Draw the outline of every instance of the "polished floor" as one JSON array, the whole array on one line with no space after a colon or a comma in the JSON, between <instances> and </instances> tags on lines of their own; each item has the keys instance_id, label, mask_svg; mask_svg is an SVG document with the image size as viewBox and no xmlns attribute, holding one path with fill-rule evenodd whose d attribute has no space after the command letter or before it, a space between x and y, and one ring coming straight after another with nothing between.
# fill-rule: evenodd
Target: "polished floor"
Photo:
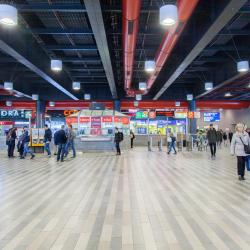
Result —
<instances>
[{"instance_id":1,"label":"polished floor","mask_svg":"<svg viewBox=\"0 0 250 250\"><path fill-rule=\"evenodd\" d=\"M77 159L69 159L63 163L56 163L54 158L48 159L43 156L38 156L33 160L7 159L2 153L0 164L0 249L61 249L68 250L75 249L102 250L111 249L115 250L124 249L144 250L191 249L250 249L250 176L246 175L247 180L243 182L237 180L236 175L235 158L230 156L227 149L220 150L216 160L210 160L208 152L185 152L169 156L164 152L147 152L145 148L139 148L132 151L126 151L120 156L115 156L108 153L78 155Z\"/></svg>"}]
</instances>

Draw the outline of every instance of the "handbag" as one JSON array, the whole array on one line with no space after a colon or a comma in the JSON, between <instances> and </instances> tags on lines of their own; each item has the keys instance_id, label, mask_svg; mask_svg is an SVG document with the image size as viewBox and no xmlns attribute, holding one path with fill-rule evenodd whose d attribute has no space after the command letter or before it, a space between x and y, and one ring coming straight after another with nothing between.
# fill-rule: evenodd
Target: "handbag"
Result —
<instances>
[{"instance_id":1,"label":"handbag","mask_svg":"<svg viewBox=\"0 0 250 250\"><path fill-rule=\"evenodd\" d=\"M240 136L240 139L242 142L244 146L244 150L246 154L250 154L250 146L245 144Z\"/></svg>"}]
</instances>

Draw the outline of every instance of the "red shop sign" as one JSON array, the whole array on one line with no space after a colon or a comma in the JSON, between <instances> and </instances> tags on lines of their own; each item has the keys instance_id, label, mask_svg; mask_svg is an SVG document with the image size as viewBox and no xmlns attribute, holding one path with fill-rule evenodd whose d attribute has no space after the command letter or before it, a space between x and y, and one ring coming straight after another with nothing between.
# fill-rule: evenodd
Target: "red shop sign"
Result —
<instances>
[{"instance_id":1,"label":"red shop sign","mask_svg":"<svg viewBox=\"0 0 250 250\"><path fill-rule=\"evenodd\" d=\"M0 121L0 125L13 125L13 122L11 121Z\"/></svg>"},{"instance_id":2,"label":"red shop sign","mask_svg":"<svg viewBox=\"0 0 250 250\"><path fill-rule=\"evenodd\" d=\"M122 123L125 124L129 124L129 118L127 117L123 117L122 119Z\"/></svg>"},{"instance_id":3,"label":"red shop sign","mask_svg":"<svg viewBox=\"0 0 250 250\"><path fill-rule=\"evenodd\" d=\"M76 117L68 117L67 116L66 121L67 124L76 123L78 122L78 118Z\"/></svg>"},{"instance_id":4,"label":"red shop sign","mask_svg":"<svg viewBox=\"0 0 250 250\"><path fill-rule=\"evenodd\" d=\"M90 117L80 117L80 123L89 123L90 121Z\"/></svg>"},{"instance_id":5,"label":"red shop sign","mask_svg":"<svg viewBox=\"0 0 250 250\"><path fill-rule=\"evenodd\" d=\"M113 117L111 116L106 116L102 117L102 122L112 123L111 122L113 121Z\"/></svg>"},{"instance_id":6,"label":"red shop sign","mask_svg":"<svg viewBox=\"0 0 250 250\"><path fill-rule=\"evenodd\" d=\"M122 117L115 117L115 122L118 123L122 123Z\"/></svg>"},{"instance_id":7,"label":"red shop sign","mask_svg":"<svg viewBox=\"0 0 250 250\"><path fill-rule=\"evenodd\" d=\"M194 112L188 112L188 117L189 119L193 119L194 117Z\"/></svg>"},{"instance_id":8,"label":"red shop sign","mask_svg":"<svg viewBox=\"0 0 250 250\"><path fill-rule=\"evenodd\" d=\"M149 119L155 119L156 117L156 113L154 111L150 111L149 114Z\"/></svg>"}]
</instances>

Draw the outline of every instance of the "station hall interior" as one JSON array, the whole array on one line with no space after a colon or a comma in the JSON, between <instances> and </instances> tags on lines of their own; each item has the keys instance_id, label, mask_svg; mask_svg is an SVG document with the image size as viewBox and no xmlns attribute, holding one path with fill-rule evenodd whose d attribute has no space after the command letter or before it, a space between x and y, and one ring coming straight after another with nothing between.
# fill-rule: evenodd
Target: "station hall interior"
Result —
<instances>
[{"instance_id":1,"label":"station hall interior","mask_svg":"<svg viewBox=\"0 0 250 250\"><path fill-rule=\"evenodd\" d=\"M250 250L250 57L250 0L0 0L0 250L74 250L215 250Z\"/></svg>"}]
</instances>

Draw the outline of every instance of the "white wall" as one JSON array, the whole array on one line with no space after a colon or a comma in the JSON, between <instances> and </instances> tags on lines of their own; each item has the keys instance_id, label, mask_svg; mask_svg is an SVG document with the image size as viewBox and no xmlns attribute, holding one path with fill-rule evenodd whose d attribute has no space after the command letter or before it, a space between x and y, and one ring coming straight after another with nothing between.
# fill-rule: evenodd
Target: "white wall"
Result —
<instances>
[{"instance_id":1,"label":"white wall","mask_svg":"<svg viewBox=\"0 0 250 250\"><path fill-rule=\"evenodd\" d=\"M239 123L243 123L248 125L248 128L250 128L250 108L246 109L234 110L225 110L221 111L217 110L213 110L216 112L220 112L221 114L221 121L219 122L215 122L212 124L217 124L219 128L223 129L223 130L227 128L232 129L233 129L235 124ZM211 123L209 122L204 122L203 117L203 113L205 112L201 112L201 118L199 119L197 119L197 126L200 128L204 128L202 127L207 126ZM209 111L207 112L211 112L213 111Z\"/></svg>"}]
</instances>

